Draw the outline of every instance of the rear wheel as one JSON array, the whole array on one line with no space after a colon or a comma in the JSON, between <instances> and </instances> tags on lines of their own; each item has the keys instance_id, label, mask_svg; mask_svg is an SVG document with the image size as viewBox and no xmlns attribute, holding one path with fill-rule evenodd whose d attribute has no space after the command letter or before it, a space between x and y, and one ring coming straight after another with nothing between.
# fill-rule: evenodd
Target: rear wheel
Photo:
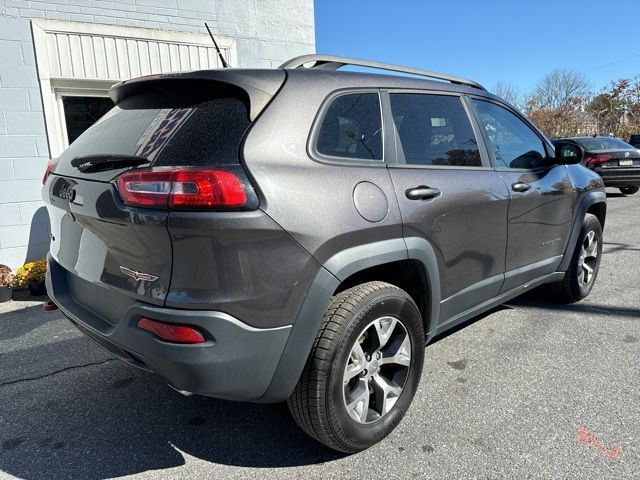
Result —
<instances>
[{"instance_id":1,"label":"rear wheel","mask_svg":"<svg viewBox=\"0 0 640 480\"><path fill-rule=\"evenodd\" d=\"M628 186L626 187L621 187L618 189L622 192L621 193L625 195L629 195L637 193L640 189L640 187L638 186Z\"/></svg>"},{"instance_id":2,"label":"rear wheel","mask_svg":"<svg viewBox=\"0 0 640 480\"><path fill-rule=\"evenodd\" d=\"M365 449L386 437L398 424L406 412L414 396L421 374L424 355L424 331L420 312L409 295L397 287L381 282L369 282L344 291L334 297L326 312L307 363L299 381L287 404L296 423L310 436L333 449L349 453Z\"/></svg>"},{"instance_id":3,"label":"rear wheel","mask_svg":"<svg viewBox=\"0 0 640 480\"><path fill-rule=\"evenodd\" d=\"M602 251L602 228L598 218L591 214L586 214L583 223L578 241L569 267L563 280L555 285L556 298L563 303L573 303L586 297L592 289L598 273Z\"/></svg>"}]
</instances>

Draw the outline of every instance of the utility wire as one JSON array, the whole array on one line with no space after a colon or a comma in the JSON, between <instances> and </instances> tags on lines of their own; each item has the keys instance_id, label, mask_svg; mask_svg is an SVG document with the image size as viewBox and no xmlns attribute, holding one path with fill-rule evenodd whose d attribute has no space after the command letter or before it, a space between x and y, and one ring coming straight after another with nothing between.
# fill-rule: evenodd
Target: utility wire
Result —
<instances>
[{"instance_id":1,"label":"utility wire","mask_svg":"<svg viewBox=\"0 0 640 480\"><path fill-rule=\"evenodd\" d=\"M640 53L626 58L609 63L595 67L588 69L583 71L583 73L587 73L596 70L604 68L618 64L640 57Z\"/></svg>"}]
</instances>

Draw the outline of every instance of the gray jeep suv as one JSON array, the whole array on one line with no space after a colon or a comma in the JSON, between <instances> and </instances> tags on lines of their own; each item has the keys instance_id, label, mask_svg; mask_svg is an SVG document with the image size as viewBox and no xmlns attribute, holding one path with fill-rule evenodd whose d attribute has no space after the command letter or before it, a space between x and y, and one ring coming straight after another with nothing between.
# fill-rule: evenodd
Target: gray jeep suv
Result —
<instances>
[{"instance_id":1,"label":"gray jeep suv","mask_svg":"<svg viewBox=\"0 0 640 480\"><path fill-rule=\"evenodd\" d=\"M294 419L307 434L332 448L346 452L360 451L383 439L398 424L411 403L421 375L425 345L438 334L543 283L560 300L573 303L589 294L598 273L606 208L602 179L579 164L583 152L574 145L559 142L555 147L524 116L475 82L437 73L346 58L314 55L296 58L272 70L228 69L148 76L120 83L109 92L117 106L79 137L45 172L43 191L50 215L52 232L47 283L50 298L81 331L122 360L156 374L178 391L240 401L287 402ZM337 70L349 64L414 74L410 77Z\"/></svg>"}]
</instances>

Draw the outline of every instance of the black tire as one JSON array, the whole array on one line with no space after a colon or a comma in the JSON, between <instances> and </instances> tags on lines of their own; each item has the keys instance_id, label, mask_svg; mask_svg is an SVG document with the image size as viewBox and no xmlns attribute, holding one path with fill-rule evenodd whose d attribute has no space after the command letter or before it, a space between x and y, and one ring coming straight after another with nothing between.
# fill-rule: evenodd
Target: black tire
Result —
<instances>
[{"instance_id":1,"label":"black tire","mask_svg":"<svg viewBox=\"0 0 640 480\"><path fill-rule=\"evenodd\" d=\"M640 187L638 186L628 186L626 187L621 187L618 189L622 192L621 193L625 195L629 195L637 193L640 189Z\"/></svg>"},{"instance_id":2,"label":"black tire","mask_svg":"<svg viewBox=\"0 0 640 480\"><path fill-rule=\"evenodd\" d=\"M560 303L574 303L588 296L595 282L598 273L602 252L602 227L597 217L591 214L586 214L581 229L580 234L570 264L563 280L553 285L555 297ZM582 268L580 264L582 249L590 232L594 232L597 242L597 255L594 262L591 266L593 269L593 273L589 281L580 281L580 275Z\"/></svg>"},{"instance_id":3,"label":"black tire","mask_svg":"<svg viewBox=\"0 0 640 480\"><path fill-rule=\"evenodd\" d=\"M331 448L342 452L353 453L363 450L379 442L395 429L410 406L419 382L423 366L425 338L421 315L415 303L406 292L390 284L376 281L355 286L334 296L324 316L306 365L295 389L287 403L292 416L300 428L313 438ZM408 336L410 340L410 365L402 372L404 385L389 411L371 423L359 423L351 417L346 405L346 393L349 383L342 383L348 362L352 362L352 350L357 342L366 350L360 341L366 334L369 325L386 316L392 316L402 325L403 329L396 324L392 329L399 329L404 339ZM366 381L366 368L353 378L357 382ZM381 375L385 366L370 366ZM372 409L376 409L376 399L371 403Z\"/></svg>"}]
</instances>

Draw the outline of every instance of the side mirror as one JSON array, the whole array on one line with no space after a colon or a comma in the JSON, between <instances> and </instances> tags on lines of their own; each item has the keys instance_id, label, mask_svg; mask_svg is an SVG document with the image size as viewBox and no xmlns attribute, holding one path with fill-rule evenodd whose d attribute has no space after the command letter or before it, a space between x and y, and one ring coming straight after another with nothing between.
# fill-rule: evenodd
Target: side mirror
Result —
<instances>
[{"instance_id":1,"label":"side mirror","mask_svg":"<svg viewBox=\"0 0 640 480\"><path fill-rule=\"evenodd\" d=\"M555 144L555 156L554 163L559 165L566 164L578 164L582 162L584 158L584 152L583 148L576 144L568 142L556 141Z\"/></svg>"}]
</instances>

